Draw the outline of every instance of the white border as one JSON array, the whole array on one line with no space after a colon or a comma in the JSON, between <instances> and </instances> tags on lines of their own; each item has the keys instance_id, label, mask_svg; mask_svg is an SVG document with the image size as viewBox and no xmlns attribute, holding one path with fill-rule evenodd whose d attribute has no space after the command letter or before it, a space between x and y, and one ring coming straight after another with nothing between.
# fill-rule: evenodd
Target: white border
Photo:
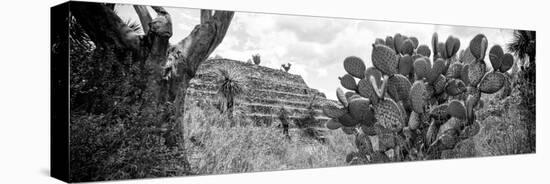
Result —
<instances>
[{"instance_id":1,"label":"white border","mask_svg":"<svg viewBox=\"0 0 550 184\"><path fill-rule=\"evenodd\" d=\"M528 29L537 31L538 68L537 103L537 153L528 155L435 161L299 170L224 175L119 181L110 183L294 183L395 183L399 182L416 183L524 183L548 180L549 161L548 148L549 132L547 123L549 119L544 116L545 110L549 101L544 92L548 90L548 74L542 73L548 66L548 54L542 51L550 50L548 35L548 5L543 1L530 0L500 1L462 0L444 2L440 0L420 0L410 1L404 0L362 1L341 0L328 2L315 0L191 0L187 1L175 0L108 0L112 2L164 5L183 7L236 10L275 13L371 19L442 24ZM64 2L59 0L38 0L32 1L12 0L3 4L2 12L3 21L1 31L2 59L0 59L0 78L2 86L0 92L0 124L2 146L0 154L1 183L63 183L49 177L49 18L49 7Z\"/></svg>"}]
</instances>

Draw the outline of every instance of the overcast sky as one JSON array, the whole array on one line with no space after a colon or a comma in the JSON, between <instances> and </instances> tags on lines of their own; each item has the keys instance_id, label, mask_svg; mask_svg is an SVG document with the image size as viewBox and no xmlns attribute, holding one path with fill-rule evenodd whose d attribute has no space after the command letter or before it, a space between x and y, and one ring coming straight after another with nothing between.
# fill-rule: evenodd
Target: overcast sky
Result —
<instances>
[{"instance_id":1,"label":"overcast sky","mask_svg":"<svg viewBox=\"0 0 550 184\"><path fill-rule=\"evenodd\" d=\"M513 30L503 29L422 24L328 18L283 15L236 12L226 35L223 41L211 56L219 55L225 58L243 61L250 59L252 54L260 53L262 61L261 65L279 69L281 64L292 63L290 73L298 74L302 76L309 87L317 89L326 94L328 98L335 99L335 88L340 87L338 77L345 74L342 62L345 57L354 55L362 58L369 67L371 65L370 58L373 43L376 38L381 38L398 33L408 36L416 36L421 44L430 45L431 37L434 32L438 33L440 41L445 41L448 36L452 35L459 38L461 42L461 49L465 49L469 43L470 39L479 33L485 34L489 42L489 48L496 43L503 46L511 40ZM199 9L174 8L166 8L172 17L173 27L173 35L169 42L175 44L187 36L200 21L200 13ZM140 22L132 6L126 5L117 5L116 10L123 20L130 19ZM155 16L154 11L150 9L151 15Z\"/></svg>"}]
</instances>

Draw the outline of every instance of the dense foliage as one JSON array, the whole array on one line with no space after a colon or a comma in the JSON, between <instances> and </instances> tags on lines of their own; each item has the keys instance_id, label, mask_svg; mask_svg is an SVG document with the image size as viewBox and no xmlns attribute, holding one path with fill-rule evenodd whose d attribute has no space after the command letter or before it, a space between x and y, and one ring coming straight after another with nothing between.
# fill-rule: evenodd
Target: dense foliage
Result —
<instances>
[{"instance_id":1,"label":"dense foliage","mask_svg":"<svg viewBox=\"0 0 550 184\"><path fill-rule=\"evenodd\" d=\"M125 50L118 50L103 46L97 47L91 43L88 47L79 47L71 45L70 84L71 103L70 152L71 181L82 181L138 178L160 176L172 176L189 174L187 161L185 155L181 154L180 138L171 126L177 126L168 122L173 122L175 107L170 103L158 104L154 98L155 89L149 89L150 72L143 62L135 62L132 58L133 53Z\"/></svg>"}]
</instances>

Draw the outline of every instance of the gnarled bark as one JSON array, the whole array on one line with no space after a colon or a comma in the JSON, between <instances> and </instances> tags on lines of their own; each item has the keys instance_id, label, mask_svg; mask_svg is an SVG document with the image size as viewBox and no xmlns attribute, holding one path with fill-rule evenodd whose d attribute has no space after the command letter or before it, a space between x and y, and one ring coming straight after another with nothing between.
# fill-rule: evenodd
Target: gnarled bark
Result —
<instances>
[{"instance_id":1,"label":"gnarled bark","mask_svg":"<svg viewBox=\"0 0 550 184\"><path fill-rule=\"evenodd\" d=\"M172 21L169 13L162 7L153 6L152 9L159 15L153 19L145 6L137 5L134 8L141 22L144 34L139 35L133 31L117 16L112 7L100 3L72 2L71 7L71 13L83 28L94 44L112 47L119 50L132 52L133 62L142 63L142 67L147 70L148 83L146 88L155 91L157 104L174 103L176 108L175 117L180 121L166 134L172 134L180 130L184 102L189 82L195 75L199 65L206 60L213 51L222 42L235 12L223 11L216 11L212 14L212 10L201 10L201 21L188 36L174 46L170 46L169 40L172 35ZM160 116L169 116L164 113Z\"/></svg>"}]
</instances>

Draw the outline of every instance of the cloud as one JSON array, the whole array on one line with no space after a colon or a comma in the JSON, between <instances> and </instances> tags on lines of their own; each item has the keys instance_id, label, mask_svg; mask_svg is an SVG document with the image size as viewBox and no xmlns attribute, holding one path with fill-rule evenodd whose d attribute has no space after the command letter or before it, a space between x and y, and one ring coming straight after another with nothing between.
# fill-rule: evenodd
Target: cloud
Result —
<instances>
[{"instance_id":1,"label":"cloud","mask_svg":"<svg viewBox=\"0 0 550 184\"><path fill-rule=\"evenodd\" d=\"M334 90L340 86L338 77L345 74L342 63L347 56L357 56L363 59L368 67L371 59L372 45L376 38L383 38L399 33L403 35L417 37L421 44L430 45L432 34L437 31L439 37L439 41L444 42L449 35L457 36L461 42L461 49L465 49L469 44L470 39L481 32L486 35L489 41L489 47L496 44L503 46L509 41L513 30L489 28L407 23L330 18L236 12L225 38L212 55L219 55L223 57L243 61L250 59L252 54L260 53L263 66L279 69L281 64L292 63L292 67L289 72L303 77L308 86L318 89L326 94L328 98L335 99ZM171 13L174 25L174 35L169 41L174 44L185 38L200 20L200 11L196 9L174 8L166 8ZM132 16L132 9L123 8L121 13Z\"/></svg>"}]
</instances>

